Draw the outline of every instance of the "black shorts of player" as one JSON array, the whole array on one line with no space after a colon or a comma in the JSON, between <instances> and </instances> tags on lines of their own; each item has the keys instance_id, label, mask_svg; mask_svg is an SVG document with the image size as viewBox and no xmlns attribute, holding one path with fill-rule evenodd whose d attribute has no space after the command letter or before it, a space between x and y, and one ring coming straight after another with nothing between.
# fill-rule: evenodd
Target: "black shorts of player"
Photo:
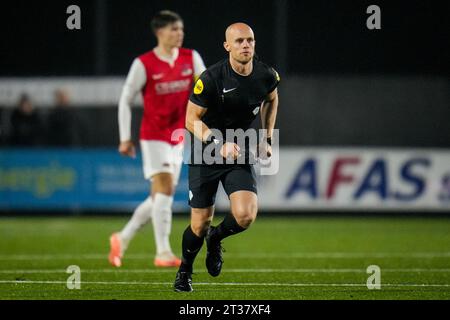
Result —
<instances>
[{"instance_id":1,"label":"black shorts of player","mask_svg":"<svg viewBox=\"0 0 450 320\"><path fill-rule=\"evenodd\" d=\"M214 205L219 183L220 181L224 189L228 196L237 191L250 191L257 194L256 177L253 165L247 164L237 164L233 165L189 165L189 205L193 208L206 208Z\"/></svg>"}]
</instances>

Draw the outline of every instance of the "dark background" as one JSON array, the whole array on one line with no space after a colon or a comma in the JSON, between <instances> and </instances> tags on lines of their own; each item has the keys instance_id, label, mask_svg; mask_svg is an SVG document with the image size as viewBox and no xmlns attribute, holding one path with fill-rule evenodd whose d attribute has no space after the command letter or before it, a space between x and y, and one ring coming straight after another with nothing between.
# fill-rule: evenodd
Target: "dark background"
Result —
<instances>
[{"instance_id":1,"label":"dark background","mask_svg":"<svg viewBox=\"0 0 450 320\"><path fill-rule=\"evenodd\" d=\"M116 75L125 76L134 57L152 48L156 43L150 29L150 19L160 9L172 9L184 18L186 35L184 46L198 49L208 66L225 56L222 44L225 27L236 21L246 22L252 26L256 35L259 58L279 70L282 78L280 89L281 104L278 120L282 145L347 145L372 146L450 147L450 25L448 17L450 10L449 2L431 1L299 1L289 0L173 1L115 0L64 1L8 1L1 5L0 27L2 46L0 53L0 77L71 76ZM112 146L118 143L116 105L71 110L77 120L79 138L75 144L83 146ZM69 31L66 27L66 9L71 3L81 6L82 31ZM366 9L371 3L381 7L382 30L367 30L366 25ZM135 133L139 124L141 109L135 109L133 118ZM6 119L11 111L0 109ZM45 111L40 111L45 119Z\"/></svg>"},{"instance_id":2,"label":"dark background","mask_svg":"<svg viewBox=\"0 0 450 320\"><path fill-rule=\"evenodd\" d=\"M123 75L128 71L129 65L134 57L152 48L156 43L150 29L150 19L160 9L171 9L183 16L186 31L185 46L197 49L209 65L224 57L222 45L224 29L232 22L243 21L253 26L257 40L257 49L261 59L278 68L286 66L282 74L426 74L450 76L450 25L448 17L450 10L448 2L415 0L411 1L321 1L240 0L216 1L195 0L189 1L109 0L47 1L28 1L21 0L3 2L1 23L2 43L0 66L0 76L61 75ZM66 9L70 4L78 4L82 13L82 31L70 31L65 27L67 18ZM382 13L382 29L374 31L366 29L366 8L371 4L378 4ZM276 46L278 37L285 37L286 61L276 61ZM281 22L277 18L277 11L282 9L285 2L287 16ZM98 61L96 50L104 42L102 61ZM100 28L98 20L104 23Z\"/></svg>"}]
</instances>

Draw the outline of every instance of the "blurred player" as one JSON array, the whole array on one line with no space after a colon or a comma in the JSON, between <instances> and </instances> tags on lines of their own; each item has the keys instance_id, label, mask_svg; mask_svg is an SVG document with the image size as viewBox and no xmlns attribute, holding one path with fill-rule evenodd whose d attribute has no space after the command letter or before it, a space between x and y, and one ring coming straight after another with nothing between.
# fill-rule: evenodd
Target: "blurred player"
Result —
<instances>
[{"instance_id":1,"label":"blurred player","mask_svg":"<svg viewBox=\"0 0 450 320\"><path fill-rule=\"evenodd\" d=\"M158 267L174 267L179 266L181 261L172 252L169 240L172 220L172 213L171 209L175 187L178 181L182 162L183 143L175 142L170 139L174 130L184 128L187 101L195 78L199 76L206 68L199 54L193 50L182 48L184 33L183 21L179 15L170 11L161 11L153 19L151 23L153 31L158 43L154 49L140 56L134 60L128 75L120 98L118 115L120 136L119 152L126 156L135 157L135 146L131 138L131 105L136 95L141 91L144 104L144 112L140 130L140 143L143 161L143 169L145 178L151 181L151 195L140 205L136 209L131 219L121 232L115 233L110 237L110 247L109 262L116 267L120 267L122 263L122 258L131 240L140 228L152 218L156 248L156 256L153 264Z\"/></svg>"},{"instance_id":2,"label":"blurred player","mask_svg":"<svg viewBox=\"0 0 450 320\"><path fill-rule=\"evenodd\" d=\"M196 83L188 105L186 121L186 127L199 143L191 143L193 157L195 162L195 154L206 149L214 143L220 151L219 159L230 158L235 162L231 164L208 163L204 160L200 163L191 163L189 167L189 203L191 207L191 223L184 232L182 242L182 263L177 273L174 285L175 291L192 291L192 281L193 263L205 240L207 245L206 266L210 275L216 276L220 274L223 262L221 242L224 238L245 231L255 220L257 213L257 193L255 175L248 148L242 149L234 141L220 140L210 129L219 130L223 138L227 129L248 130L262 106L261 113L262 128L268 130L260 146L260 155L265 158L271 156L271 138L274 127L278 105L277 87L280 79L276 71L258 60L254 59L255 41L252 29L247 24L237 23L227 27L224 46L230 56L207 69ZM219 182L221 182L230 200L231 211L217 227L210 226L214 211L214 203ZM245 156L244 164L235 163L240 156Z\"/></svg>"}]
</instances>

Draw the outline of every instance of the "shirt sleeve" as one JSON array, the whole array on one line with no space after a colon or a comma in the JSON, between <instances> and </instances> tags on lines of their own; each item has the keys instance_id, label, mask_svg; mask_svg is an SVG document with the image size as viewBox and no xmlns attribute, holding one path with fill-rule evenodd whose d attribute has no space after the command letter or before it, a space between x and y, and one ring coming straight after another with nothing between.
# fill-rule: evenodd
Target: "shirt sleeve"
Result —
<instances>
[{"instance_id":1,"label":"shirt sleeve","mask_svg":"<svg viewBox=\"0 0 450 320\"><path fill-rule=\"evenodd\" d=\"M195 50L193 50L193 57L194 75L195 79L197 80L200 76L206 69L204 62L199 53Z\"/></svg>"},{"instance_id":2,"label":"shirt sleeve","mask_svg":"<svg viewBox=\"0 0 450 320\"><path fill-rule=\"evenodd\" d=\"M207 108L214 102L217 96L216 86L210 75L208 71L204 71L201 75L199 79L195 83L193 91L190 97L190 101L197 105L202 107Z\"/></svg>"},{"instance_id":3,"label":"shirt sleeve","mask_svg":"<svg viewBox=\"0 0 450 320\"><path fill-rule=\"evenodd\" d=\"M132 114L131 110L131 106L136 96L142 89L147 81L145 67L139 58L134 60L129 72L122 90L121 96L119 102L118 115L119 129L120 141L122 142L131 140L131 118Z\"/></svg>"},{"instance_id":4,"label":"shirt sleeve","mask_svg":"<svg viewBox=\"0 0 450 320\"><path fill-rule=\"evenodd\" d=\"M269 85L269 89L268 93L270 93L274 91L280 83L281 79L278 73L274 68L270 68L270 76Z\"/></svg>"}]
</instances>

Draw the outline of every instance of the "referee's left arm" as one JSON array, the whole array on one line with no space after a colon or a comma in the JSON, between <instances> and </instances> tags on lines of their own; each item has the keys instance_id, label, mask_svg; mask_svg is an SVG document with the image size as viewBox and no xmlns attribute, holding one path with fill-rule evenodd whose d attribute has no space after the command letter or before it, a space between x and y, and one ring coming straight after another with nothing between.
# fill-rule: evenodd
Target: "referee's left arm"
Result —
<instances>
[{"instance_id":1,"label":"referee's left arm","mask_svg":"<svg viewBox=\"0 0 450 320\"><path fill-rule=\"evenodd\" d=\"M268 94L262 105L261 114L262 128L266 130L266 138L272 138L273 130L275 125L277 112L279 99L278 98L278 92L276 88L272 92Z\"/></svg>"}]
</instances>

